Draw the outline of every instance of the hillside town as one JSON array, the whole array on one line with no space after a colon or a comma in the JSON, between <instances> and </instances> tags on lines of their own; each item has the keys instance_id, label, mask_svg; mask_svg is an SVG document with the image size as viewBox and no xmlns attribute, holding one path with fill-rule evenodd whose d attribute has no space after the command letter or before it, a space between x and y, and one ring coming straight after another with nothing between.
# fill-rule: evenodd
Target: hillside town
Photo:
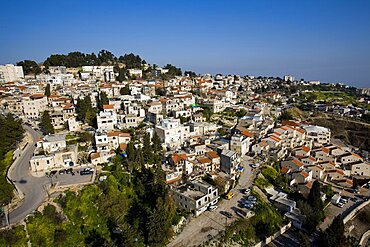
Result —
<instances>
[{"instance_id":1,"label":"hillside town","mask_svg":"<svg viewBox=\"0 0 370 247\"><path fill-rule=\"evenodd\" d=\"M37 132L37 140L27 143L34 146L27 165L33 177L46 179L45 187L40 193L47 191L48 195L95 184L105 184L119 170L123 170L135 181L135 170L151 169L160 171L160 181L168 190L168 194L182 217L174 226L174 235L165 243L171 246L198 245L220 240L217 234L242 219L256 218L266 208L278 209L276 213L282 220L263 236L256 230L259 240L267 244L267 239L278 230L293 228L305 231L310 241L316 241L314 228L325 230L335 218L353 206L368 200L370 193L368 183L370 179L370 150L348 144L329 128L315 123L315 117L322 116L336 117L361 122L370 114L370 96L369 89L358 90L342 84L324 84L317 81L296 80L293 76L287 75L282 78L211 74L198 75L190 71L182 73L181 69L171 65L160 67L139 59L131 65L127 60L115 64L108 62L101 65L87 65L71 67L59 65L41 65L39 73L24 73L25 67L9 64L0 66L0 110L3 116L10 114L16 119L21 120L27 130ZM351 98L356 104L343 105L339 102L326 102L318 96L310 96L325 89L343 94L350 91L356 95ZM203 222L206 216L218 222L217 230ZM242 236L240 246L257 246L258 241L247 242ZM320 210L321 218L317 219L309 211ZM4 220L5 224L16 223L9 217ZM312 205L312 200L316 200L317 190L320 203ZM296 116L291 113L298 111L305 114ZM26 213L31 213L37 208L30 208ZM48 198L42 198L38 206Z\"/></svg>"}]
</instances>

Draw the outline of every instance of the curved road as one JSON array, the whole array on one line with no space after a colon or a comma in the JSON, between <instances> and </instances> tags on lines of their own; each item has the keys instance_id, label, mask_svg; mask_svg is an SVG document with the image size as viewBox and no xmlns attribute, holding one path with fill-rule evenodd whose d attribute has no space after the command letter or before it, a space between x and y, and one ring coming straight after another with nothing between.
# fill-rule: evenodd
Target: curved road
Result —
<instances>
[{"instance_id":1,"label":"curved road","mask_svg":"<svg viewBox=\"0 0 370 247\"><path fill-rule=\"evenodd\" d=\"M15 209L9 213L9 223L12 224L22 220L29 214L33 212L45 199L47 197L47 193L45 189L48 186L50 186L50 182L48 178L44 176L40 177L36 177L32 176L30 170L29 161L33 155L33 154L37 140L41 135L37 132L28 126L24 126L25 130L31 134L33 139L32 143L28 143L27 147L23 151L21 155L12 165L13 167L10 171L8 175L9 179L13 181L19 193L23 194L23 199L20 206ZM7 220L3 219L2 224L4 226L6 225L6 221Z\"/></svg>"}]
</instances>

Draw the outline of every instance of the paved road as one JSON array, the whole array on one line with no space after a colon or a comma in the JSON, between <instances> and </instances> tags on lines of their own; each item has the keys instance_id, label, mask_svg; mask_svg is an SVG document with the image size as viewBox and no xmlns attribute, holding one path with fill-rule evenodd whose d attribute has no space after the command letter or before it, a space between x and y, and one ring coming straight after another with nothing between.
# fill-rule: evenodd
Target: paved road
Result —
<instances>
[{"instance_id":1,"label":"paved road","mask_svg":"<svg viewBox=\"0 0 370 247\"><path fill-rule=\"evenodd\" d=\"M59 174L55 175L51 178L44 176L33 176L30 170L29 161L32 156L35 149L35 145L37 141L42 135L26 125L24 128L31 134L33 141L27 145L21 156L14 162L13 167L9 174L9 179L12 180L18 191L23 197L22 204L9 213L9 223L11 224L22 220L29 214L36 210L48 196L51 184L57 184L60 186L65 186L82 183L86 183L91 181L93 175L80 176L75 169L75 176L68 174ZM7 223L5 217L1 222L4 227Z\"/></svg>"},{"instance_id":2,"label":"paved road","mask_svg":"<svg viewBox=\"0 0 370 247\"><path fill-rule=\"evenodd\" d=\"M24 198L21 205L14 210L9 214L9 223L11 224L19 221L23 219L30 213L34 211L42 202L46 198L47 194L44 188L49 184L49 179L45 177L36 177L32 176L29 167L29 161L32 156L35 149L35 144L37 140L41 135L28 126L25 126L26 131L27 131L31 134L33 141L28 144L21 156L17 159L13 165L13 169L9 172L9 177L13 182L18 189L19 193L23 194ZM4 226L5 222L5 218L2 223Z\"/></svg>"},{"instance_id":3,"label":"paved road","mask_svg":"<svg viewBox=\"0 0 370 247\"><path fill-rule=\"evenodd\" d=\"M251 187L254 178L256 174L256 170L250 168L248 160L243 160L243 164L245 168L244 172L241 174L238 185L232 190L235 195L231 200L222 200L217 204L218 208L214 212L207 211L202 214L196 218L192 218L190 222L184 227L183 231L172 240L168 245L168 247L195 246L199 246L204 242L211 239L217 235L220 231L224 231L226 225L228 225L239 217L233 212L232 208L236 207L238 203L237 201L241 199L243 195L239 190L243 188ZM233 219L228 219L220 213L222 211L227 211L233 214Z\"/></svg>"}]
</instances>

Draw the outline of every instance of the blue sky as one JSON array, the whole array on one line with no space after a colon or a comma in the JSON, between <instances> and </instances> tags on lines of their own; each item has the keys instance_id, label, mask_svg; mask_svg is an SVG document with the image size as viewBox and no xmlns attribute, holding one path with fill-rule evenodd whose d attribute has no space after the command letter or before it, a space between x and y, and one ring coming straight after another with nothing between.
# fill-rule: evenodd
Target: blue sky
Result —
<instances>
[{"instance_id":1,"label":"blue sky","mask_svg":"<svg viewBox=\"0 0 370 247\"><path fill-rule=\"evenodd\" d=\"M69 0L59 1L11 1L3 0L0 18L0 63L14 63L21 60L30 59L42 62L50 54L80 51L88 53L106 49L113 52L117 56L131 52L138 54L148 62L160 65L171 63L185 70L192 70L198 73L214 73L250 75L281 76L290 73L301 79L342 82L361 87L370 86L370 0L343 1L339 0L303 1L273 0L217 1L198 0L154 1L76 1Z\"/></svg>"}]
</instances>

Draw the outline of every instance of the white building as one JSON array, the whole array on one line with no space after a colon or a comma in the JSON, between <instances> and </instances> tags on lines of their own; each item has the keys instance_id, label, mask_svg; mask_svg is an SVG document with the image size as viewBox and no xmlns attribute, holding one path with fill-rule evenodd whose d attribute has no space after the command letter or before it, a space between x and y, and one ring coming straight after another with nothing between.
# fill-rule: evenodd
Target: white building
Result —
<instances>
[{"instance_id":1,"label":"white building","mask_svg":"<svg viewBox=\"0 0 370 247\"><path fill-rule=\"evenodd\" d=\"M43 94L37 94L29 95L27 94L22 96L22 102L23 110L24 114L27 119L38 119L42 113L46 110L48 103L47 97Z\"/></svg>"},{"instance_id":2,"label":"white building","mask_svg":"<svg viewBox=\"0 0 370 247\"><path fill-rule=\"evenodd\" d=\"M49 170L53 169L66 168L77 165L77 159L78 147L77 145L67 146L66 144L65 135L48 135L43 138L43 140L36 143L37 146L35 152L37 153L41 151L44 153L33 156L30 160L30 164L32 172L37 172Z\"/></svg>"},{"instance_id":3,"label":"white building","mask_svg":"<svg viewBox=\"0 0 370 247\"><path fill-rule=\"evenodd\" d=\"M178 147L182 145L184 141L188 139L190 131L190 127L181 125L179 119L173 119L167 118L169 119L163 119L160 126L155 126L155 130L159 137L160 137L161 141L165 143L167 147L172 148Z\"/></svg>"},{"instance_id":4,"label":"white building","mask_svg":"<svg viewBox=\"0 0 370 247\"><path fill-rule=\"evenodd\" d=\"M122 144L127 144L129 143L131 139L131 135L129 133L121 132L112 131L108 132L96 132L95 137L95 143L97 151L98 152L102 152L106 151L115 150Z\"/></svg>"},{"instance_id":5,"label":"white building","mask_svg":"<svg viewBox=\"0 0 370 247\"><path fill-rule=\"evenodd\" d=\"M99 130L106 131L112 131L117 123L117 116L115 112L113 111L103 111L105 112L100 112L98 116L97 117L97 125Z\"/></svg>"},{"instance_id":6,"label":"white building","mask_svg":"<svg viewBox=\"0 0 370 247\"><path fill-rule=\"evenodd\" d=\"M91 76L91 79L100 79L109 82L115 81L115 76L113 66L82 66L83 73L82 71L81 76L81 77L85 79L87 79L88 76Z\"/></svg>"},{"instance_id":7,"label":"white building","mask_svg":"<svg viewBox=\"0 0 370 247\"><path fill-rule=\"evenodd\" d=\"M240 156L242 156L246 154L249 150L252 143L253 138L242 135L236 134L232 136L230 143L230 149L234 151L239 153Z\"/></svg>"},{"instance_id":8,"label":"white building","mask_svg":"<svg viewBox=\"0 0 370 247\"><path fill-rule=\"evenodd\" d=\"M288 82L287 81L293 82L295 79L295 77L291 75L285 75L284 77L284 81Z\"/></svg>"},{"instance_id":9,"label":"white building","mask_svg":"<svg viewBox=\"0 0 370 247\"><path fill-rule=\"evenodd\" d=\"M15 66L12 64L8 64L4 65L0 65L0 83L13 82L18 81L24 78L23 70L22 66Z\"/></svg>"},{"instance_id":10,"label":"white building","mask_svg":"<svg viewBox=\"0 0 370 247\"><path fill-rule=\"evenodd\" d=\"M137 77L142 78L142 70L140 69L129 69L127 70L129 75L129 76L133 76Z\"/></svg>"},{"instance_id":11,"label":"white building","mask_svg":"<svg viewBox=\"0 0 370 247\"><path fill-rule=\"evenodd\" d=\"M313 142L321 145L322 144L330 143L331 132L330 129L320 126L308 125L304 125L302 126L306 133L306 140Z\"/></svg>"},{"instance_id":12,"label":"white building","mask_svg":"<svg viewBox=\"0 0 370 247\"><path fill-rule=\"evenodd\" d=\"M196 216L198 216L202 213L207 210L209 206L217 204L219 196L218 195L218 189L204 182L199 181L195 181L188 185L184 185L174 189L174 200L176 205L186 211L192 213Z\"/></svg>"}]
</instances>

